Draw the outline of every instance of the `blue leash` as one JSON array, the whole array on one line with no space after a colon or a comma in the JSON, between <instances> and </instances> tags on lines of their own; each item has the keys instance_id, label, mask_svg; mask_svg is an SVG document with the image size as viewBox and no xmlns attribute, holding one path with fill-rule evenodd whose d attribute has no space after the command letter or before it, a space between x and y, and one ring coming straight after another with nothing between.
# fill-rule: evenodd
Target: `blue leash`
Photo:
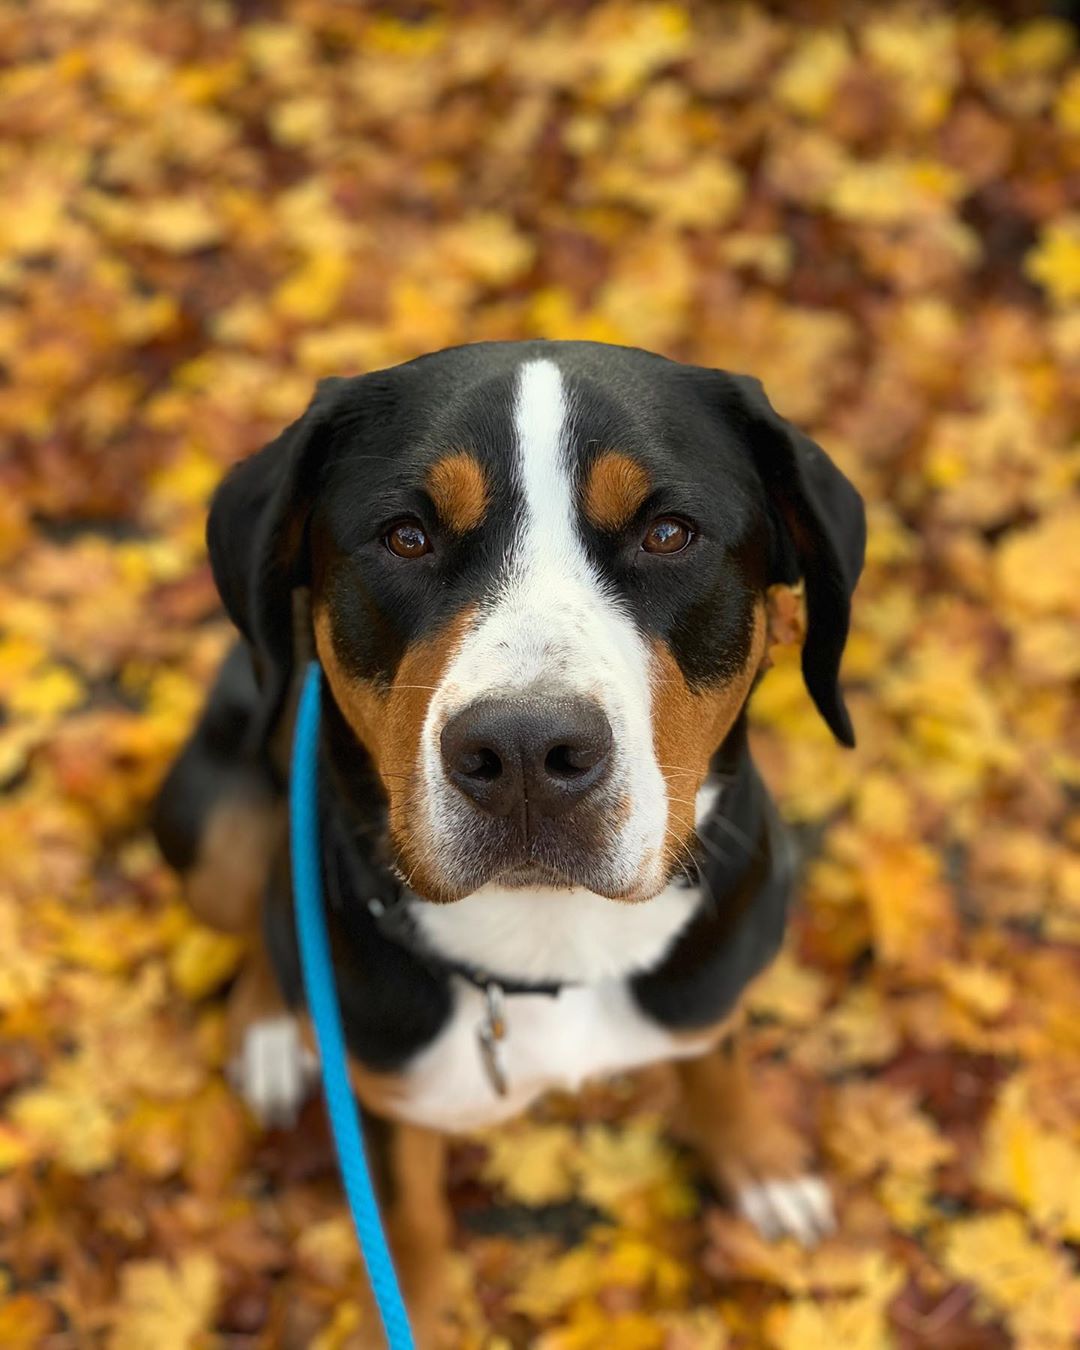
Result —
<instances>
[{"instance_id":1,"label":"blue leash","mask_svg":"<svg viewBox=\"0 0 1080 1350\"><path fill-rule=\"evenodd\" d=\"M341 1174L350 1212L390 1350L413 1350L414 1342L379 1213L364 1150L360 1118L349 1079L344 1038L335 987L324 911L319 838L317 761L322 669L312 660L306 671L299 703L293 743L289 798L293 887L303 979L318 1046L324 1091Z\"/></svg>"}]
</instances>

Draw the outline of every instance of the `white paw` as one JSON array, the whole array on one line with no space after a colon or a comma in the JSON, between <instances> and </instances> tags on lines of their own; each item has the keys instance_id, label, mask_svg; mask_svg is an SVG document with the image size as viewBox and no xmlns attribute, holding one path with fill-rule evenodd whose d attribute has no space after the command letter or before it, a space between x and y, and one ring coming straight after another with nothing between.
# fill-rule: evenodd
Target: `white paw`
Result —
<instances>
[{"instance_id":1,"label":"white paw","mask_svg":"<svg viewBox=\"0 0 1080 1350\"><path fill-rule=\"evenodd\" d=\"M812 1246L835 1231L836 1223L832 1199L828 1186L819 1176L807 1175L786 1180L768 1180L747 1184L738 1188L734 1196L737 1212L752 1223L766 1240L775 1240L785 1236L792 1236L805 1246Z\"/></svg>"},{"instance_id":2,"label":"white paw","mask_svg":"<svg viewBox=\"0 0 1080 1350\"><path fill-rule=\"evenodd\" d=\"M246 1029L240 1054L229 1065L229 1077L261 1124L267 1127L287 1127L293 1125L317 1073L317 1058L302 1044L298 1023L293 1016L283 1015L255 1021Z\"/></svg>"}]
</instances>

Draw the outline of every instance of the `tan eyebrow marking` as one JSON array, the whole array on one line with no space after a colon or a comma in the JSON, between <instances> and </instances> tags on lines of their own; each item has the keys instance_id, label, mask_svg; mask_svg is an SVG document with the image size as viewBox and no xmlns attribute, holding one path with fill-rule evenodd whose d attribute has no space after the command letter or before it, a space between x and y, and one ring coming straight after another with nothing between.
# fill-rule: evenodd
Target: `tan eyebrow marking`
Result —
<instances>
[{"instance_id":1,"label":"tan eyebrow marking","mask_svg":"<svg viewBox=\"0 0 1080 1350\"><path fill-rule=\"evenodd\" d=\"M462 534L477 527L483 521L488 505L488 485L484 469L473 455L465 450L447 456L433 464L427 474L426 485L441 520L453 532Z\"/></svg>"},{"instance_id":2,"label":"tan eyebrow marking","mask_svg":"<svg viewBox=\"0 0 1080 1350\"><path fill-rule=\"evenodd\" d=\"M651 486L648 473L640 464L622 453L606 450L599 455L590 468L584 488L584 505L586 516L596 528L606 531L614 531L626 525L638 511L648 494Z\"/></svg>"}]
</instances>

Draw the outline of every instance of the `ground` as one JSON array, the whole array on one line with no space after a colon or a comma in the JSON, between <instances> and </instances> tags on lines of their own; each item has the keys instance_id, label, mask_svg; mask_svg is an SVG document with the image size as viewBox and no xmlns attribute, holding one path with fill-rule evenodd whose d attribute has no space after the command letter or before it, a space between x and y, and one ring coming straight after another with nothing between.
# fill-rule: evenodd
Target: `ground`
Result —
<instances>
[{"instance_id":1,"label":"ground","mask_svg":"<svg viewBox=\"0 0 1080 1350\"><path fill-rule=\"evenodd\" d=\"M642 4L426 5L41 0L0 10L0 363L0 561L0 1342L6 1347L348 1347L358 1335L357 1260L317 1104L294 1131L261 1134L223 1080L223 996L242 952L192 921L145 831L146 807L228 641L202 551L204 507L217 478L302 409L318 376L369 369L467 339L540 335L605 339L759 374L780 410L811 429L867 496L871 545L844 670L859 748L841 751L812 713L791 650L781 650L754 703L760 762L808 853L796 919L781 961L753 992L753 1042L764 1092L810 1130L839 1202L840 1235L811 1255L760 1240L713 1197L667 1137L647 1088L615 1083L455 1150L460 1343L565 1350L1071 1347L1080 1333L1080 887L1076 678L1079 674L1080 70L1074 29L1032 7Z\"/></svg>"}]
</instances>

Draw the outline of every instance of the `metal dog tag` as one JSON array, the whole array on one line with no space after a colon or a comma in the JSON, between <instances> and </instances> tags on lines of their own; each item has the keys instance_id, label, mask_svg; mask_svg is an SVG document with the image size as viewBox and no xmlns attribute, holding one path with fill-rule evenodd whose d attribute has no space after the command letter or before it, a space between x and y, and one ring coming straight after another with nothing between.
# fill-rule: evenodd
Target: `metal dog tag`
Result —
<instances>
[{"instance_id":1,"label":"metal dog tag","mask_svg":"<svg viewBox=\"0 0 1080 1350\"><path fill-rule=\"evenodd\" d=\"M494 1091L500 1096L506 1096L508 1086L504 1058L504 1044L507 1031L504 1008L504 994L500 985L493 980L484 985L485 1014L477 1028L477 1039L482 1065Z\"/></svg>"}]
</instances>

